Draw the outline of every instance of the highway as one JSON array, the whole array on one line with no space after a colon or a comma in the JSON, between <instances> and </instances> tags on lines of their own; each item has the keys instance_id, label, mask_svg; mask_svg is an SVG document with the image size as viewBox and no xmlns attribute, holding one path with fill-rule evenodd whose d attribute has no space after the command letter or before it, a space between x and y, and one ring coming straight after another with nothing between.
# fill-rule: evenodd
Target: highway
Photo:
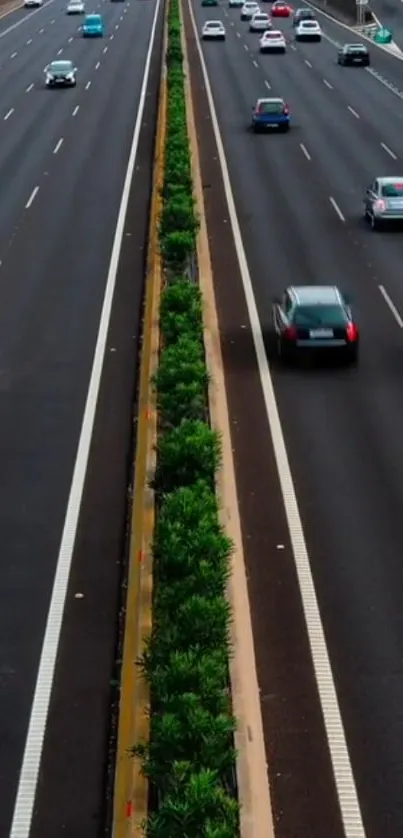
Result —
<instances>
[{"instance_id":1,"label":"highway","mask_svg":"<svg viewBox=\"0 0 403 838\"><path fill-rule=\"evenodd\" d=\"M220 18L227 27L226 43L203 43L203 47L261 327L266 338L270 330L272 298L288 284L337 284L352 297L362 334L361 359L358 370L331 368L283 370L272 364L274 386L307 543L309 556L367 838L400 838L403 820L403 611L402 607L403 565L401 556L403 493L403 453L401 423L403 411L403 290L402 281L403 239L400 231L372 233L362 219L362 194L375 175L403 175L401 144L403 117L401 98L370 71L337 67L335 43L357 40L345 30L321 19L326 38L319 44L295 44L289 21L276 21L290 39L287 55L259 55L257 35L251 35L238 10L230 10L223 2L218 9L204 9L194 0L192 6L199 31L204 20ZM274 714L276 692L263 670L271 656L288 674L290 689L299 689L289 676L299 663L286 657L287 644L293 642L298 654L307 653L294 637L302 616L297 605L281 635L270 614L270 601L280 625L283 617L268 585L270 571L261 554L269 550L271 533L262 529L277 499L264 493L250 463L258 460L257 439L261 444L260 458L270 470L273 462L265 460L265 441L259 431L264 419L257 417L256 438L242 443L249 451L248 491L244 490L244 509L250 508L255 497L255 525L260 527L259 556L248 568L252 603L260 597L257 656L267 701L270 696ZM288 777L290 790L296 773L309 775L310 743L297 737L310 730L306 715L300 731L283 717L283 730L267 730L268 762L276 758L277 741L286 730L293 741L286 759L271 766L279 836L308 835L313 838L340 834L327 818L316 832L314 822L321 775L317 765L318 795L311 787L303 802L277 795L278 778ZM255 136L247 129L257 97L283 95L292 112L292 128L288 135ZM373 49L373 70L384 77L388 73L401 79L402 64ZM307 820L287 832L287 807L305 811ZM275 587L287 614L286 593L292 587L289 578L280 583L281 569ZM238 415L234 432L236 457L242 460L240 428L248 420ZM249 544L253 538L252 512L243 520ZM246 391L245 366L238 367L238 389ZM226 283L234 283L232 306L236 307L235 279L228 273ZM268 708L265 722L268 729L273 722ZM256 411L250 401L243 413ZM273 651L271 630L278 643ZM304 701L302 686L297 700ZM281 697L287 707L289 694Z\"/></svg>"},{"instance_id":2,"label":"highway","mask_svg":"<svg viewBox=\"0 0 403 838\"><path fill-rule=\"evenodd\" d=\"M98 802L84 787L93 770L84 764L93 747L106 747L111 672L113 665L122 540L125 525L126 481L132 430L132 404L140 323L150 170L158 88L162 15L159 1L96 2L87 10L102 12L107 27L104 39L82 39L78 28L83 18L66 15L63 0L48 0L38 12L20 10L0 20L0 313L0 529L2 568L0 584L0 780L0 835L9 835L43 640L93 362L119 210L137 115L145 102L144 119L138 122L135 193L131 203L130 226L122 229L126 257L118 272L107 353L107 384L103 381L89 476L86 483L84 526L81 522L80 554L73 553L73 590L69 590L70 613L60 656L54 699L58 734L40 786L47 823L35 826L42 838L59 830L61 810L66 834L89 835L88 821L74 822L74 804L87 805L89 823L94 827ZM48 90L44 87L44 66L57 57L73 60L79 70L76 89ZM32 805L32 771L24 792L24 806ZM61 782L46 798L46 780L53 776ZM62 547L68 552L74 544L74 527ZM97 754L100 775L104 770L105 751ZM34 752L42 733L41 722L35 728ZM85 597L78 616L74 595ZM54 796L59 811L54 822L51 801ZM147 61L150 68L149 86L145 86ZM68 671L59 671L66 656ZM89 740L83 751L84 729Z\"/></svg>"}]
</instances>

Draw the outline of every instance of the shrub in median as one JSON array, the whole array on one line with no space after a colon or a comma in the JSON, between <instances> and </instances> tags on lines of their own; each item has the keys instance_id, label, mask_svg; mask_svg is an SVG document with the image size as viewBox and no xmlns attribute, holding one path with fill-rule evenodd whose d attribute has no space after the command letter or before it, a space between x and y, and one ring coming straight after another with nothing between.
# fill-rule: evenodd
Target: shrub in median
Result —
<instances>
[{"instance_id":1,"label":"shrub in median","mask_svg":"<svg viewBox=\"0 0 403 838\"><path fill-rule=\"evenodd\" d=\"M230 570L231 543L220 525L215 488L215 476L220 463L220 439L208 424L207 379L203 340L202 301L199 287L185 276L194 254L197 222L194 206L186 116L179 0L169 0L167 63L167 128L162 212L160 220L160 243L167 282L162 294L160 310L161 349L159 367L154 380L159 418L156 471L154 481L157 509L153 548L154 564L153 630L140 663L150 687L151 713L149 741L136 746L134 752L141 757L143 769L151 783L157 803L145 826L148 838L235 838L239 832L238 806L233 787L235 756L233 735L235 726L228 683L229 629L230 611L225 592Z\"/></svg>"}]
</instances>

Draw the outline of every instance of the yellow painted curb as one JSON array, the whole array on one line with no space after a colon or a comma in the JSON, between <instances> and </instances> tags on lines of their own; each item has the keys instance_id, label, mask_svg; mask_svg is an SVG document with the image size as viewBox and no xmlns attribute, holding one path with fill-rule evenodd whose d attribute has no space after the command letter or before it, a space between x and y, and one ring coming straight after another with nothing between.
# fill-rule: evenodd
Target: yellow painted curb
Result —
<instances>
[{"instance_id":1,"label":"yellow painted curb","mask_svg":"<svg viewBox=\"0 0 403 838\"><path fill-rule=\"evenodd\" d=\"M148 802L148 782L141 772L140 761L132 756L131 749L136 743L147 741L149 733L149 688L135 663L143 651L145 641L151 630L152 574L152 559L151 546L154 524L154 491L149 487L155 468L155 452L157 423L155 399L151 379L157 367L159 347L159 306L162 274L158 240L158 222L161 210L161 195L164 173L164 153L166 129L166 105L167 99L165 65L166 39L166 19L164 25L163 60L157 128L145 294L145 306L139 390L137 431L127 593L121 683L112 834L113 838L135 838L144 834L142 826L147 816Z\"/></svg>"},{"instance_id":2,"label":"yellow painted curb","mask_svg":"<svg viewBox=\"0 0 403 838\"><path fill-rule=\"evenodd\" d=\"M231 692L237 725L235 744L237 751L237 778L240 807L240 838L274 838L274 831L256 665L239 512L224 373L210 253L205 216L198 146L190 82L188 56L183 24L183 14L181 6L182 28L182 43L184 62L187 119L191 150L194 191L200 224L197 240L197 252L200 288L203 296L203 314L206 361L210 376L209 403L212 427L219 432L222 442L222 466L217 477L216 488L220 506L220 521L234 545L230 580L228 586L228 598L232 609L231 640L234 653L230 661Z\"/></svg>"}]
</instances>

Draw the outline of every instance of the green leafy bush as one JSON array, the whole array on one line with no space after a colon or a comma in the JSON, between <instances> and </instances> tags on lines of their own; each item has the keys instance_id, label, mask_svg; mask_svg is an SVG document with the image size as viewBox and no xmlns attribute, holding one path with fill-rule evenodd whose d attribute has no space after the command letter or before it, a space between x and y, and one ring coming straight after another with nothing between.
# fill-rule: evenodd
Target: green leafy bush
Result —
<instances>
[{"instance_id":1,"label":"green leafy bush","mask_svg":"<svg viewBox=\"0 0 403 838\"><path fill-rule=\"evenodd\" d=\"M233 718L228 680L230 610L226 597L232 546L220 523L215 490L215 475L220 465L221 451L219 436L209 427L207 389L209 381L204 352L201 290L185 275L194 254L197 229L187 128L179 0L169 0L167 62L167 128L165 148L165 166L159 234L166 281L160 304L161 347L159 365L154 381L159 419L156 472L154 482L157 511L154 533L153 628L139 665L149 684L151 697L150 741L138 744L133 750L141 759L143 770L151 783L157 803L145 826L147 838L235 838L239 833L239 812L233 784L235 758Z\"/></svg>"}]
</instances>

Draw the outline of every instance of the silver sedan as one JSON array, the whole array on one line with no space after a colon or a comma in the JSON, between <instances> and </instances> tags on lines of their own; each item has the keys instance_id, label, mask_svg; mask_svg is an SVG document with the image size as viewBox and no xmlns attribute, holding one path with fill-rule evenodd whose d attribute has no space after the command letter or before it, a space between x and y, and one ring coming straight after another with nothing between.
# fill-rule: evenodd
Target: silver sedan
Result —
<instances>
[{"instance_id":1,"label":"silver sedan","mask_svg":"<svg viewBox=\"0 0 403 838\"><path fill-rule=\"evenodd\" d=\"M403 176L397 177L377 177L366 190L364 198L364 216L370 223L373 230L377 229L381 226L389 222L398 221L403 221Z\"/></svg>"}]
</instances>

